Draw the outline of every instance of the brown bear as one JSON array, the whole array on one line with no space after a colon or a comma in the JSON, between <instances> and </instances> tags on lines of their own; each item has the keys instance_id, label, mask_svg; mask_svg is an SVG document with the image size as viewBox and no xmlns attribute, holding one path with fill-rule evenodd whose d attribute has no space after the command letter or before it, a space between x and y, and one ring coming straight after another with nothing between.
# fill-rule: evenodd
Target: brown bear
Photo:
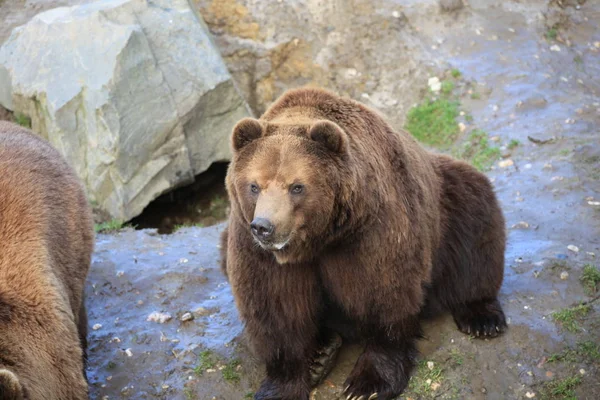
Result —
<instances>
[{"instance_id":1,"label":"brown bear","mask_svg":"<svg viewBox=\"0 0 600 400\"><path fill-rule=\"evenodd\" d=\"M488 178L468 164L424 150L408 133L394 131L377 112L359 103L320 89L305 88L288 91L258 119L244 119L234 127L232 137L233 158L225 180L232 205L227 229L222 236L223 262L246 332L259 358L266 363L266 376L254 399L308 400L313 378L310 366L318 349L327 348L331 330L347 338L362 339L365 346L344 386L344 395L356 399L392 399L406 388L417 354L415 343L421 334L420 321L426 310L449 309L460 331L480 337L495 337L506 328L505 317L496 296L503 281L505 238L504 218Z\"/></svg>"},{"instance_id":2,"label":"brown bear","mask_svg":"<svg viewBox=\"0 0 600 400\"><path fill-rule=\"evenodd\" d=\"M87 320L83 294L84 284L90 264L94 238L93 224L87 199L79 180L60 154L44 140L25 129L13 124L0 121L0 391L0 399L57 400L79 400L88 398L88 386L85 375L85 356Z\"/></svg>"}]
</instances>

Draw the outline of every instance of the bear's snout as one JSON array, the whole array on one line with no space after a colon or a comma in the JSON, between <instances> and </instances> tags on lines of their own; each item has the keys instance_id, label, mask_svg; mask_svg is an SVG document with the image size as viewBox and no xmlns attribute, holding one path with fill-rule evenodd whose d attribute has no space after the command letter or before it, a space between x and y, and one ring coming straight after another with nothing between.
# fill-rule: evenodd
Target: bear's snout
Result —
<instances>
[{"instance_id":1,"label":"bear's snout","mask_svg":"<svg viewBox=\"0 0 600 400\"><path fill-rule=\"evenodd\" d=\"M252 233L258 240L263 241L268 241L273 235L275 227L271 221L265 218L255 218L251 223L251 229Z\"/></svg>"}]
</instances>

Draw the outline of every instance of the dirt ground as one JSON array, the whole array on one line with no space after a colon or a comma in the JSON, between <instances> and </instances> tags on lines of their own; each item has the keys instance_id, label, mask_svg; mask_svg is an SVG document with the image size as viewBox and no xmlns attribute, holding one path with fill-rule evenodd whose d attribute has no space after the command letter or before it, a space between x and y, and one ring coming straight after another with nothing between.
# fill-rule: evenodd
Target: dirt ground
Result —
<instances>
[{"instance_id":1,"label":"dirt ground","mask_svg":"<svg viewBox=\"0 0 600 400\"><path fill-rule=\"evenodd\" d=\"M473 89L461 96L461 108L502 147L503 156L487 174L493 181L507 220L508 238L505 279L500 296L510 327L500 339L474 340L457 331L449 315L424 323L426 337L420 344L422 363L403 399L600 399L600 300L581 283L584 265L600 267L600 34L600 1L567 1L553 1L547 13L532 12L526 0L501 2L489 7L490 2L470 0L470 9L435 19L419 11L418 1L387 1L404 5L404 13L413 26L420 26L422 45L432 50L448 67L457 69ZM265 372L248 351L229 287L218 267L218 236L224 224L208 227L184 227L167 236L152 230L127 229L111 234L99 234L86 292L90 326L89 373L92 399L176 399L229 400L251 398ZM344 346L332 374L312 393L313 400L339 399L343 384L361 350L359 346ZM570 324L556 321L553 314L583 303Z\"/></svg>"}]
</instances>

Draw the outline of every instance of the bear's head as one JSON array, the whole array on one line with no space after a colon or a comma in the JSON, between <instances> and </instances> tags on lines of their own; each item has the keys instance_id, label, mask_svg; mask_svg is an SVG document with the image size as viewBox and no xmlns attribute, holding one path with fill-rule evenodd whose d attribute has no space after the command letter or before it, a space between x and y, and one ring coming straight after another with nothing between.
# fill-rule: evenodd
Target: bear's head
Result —
<instances>
[{"instance_id":1,"label":"bear's head","mask_svg":"<svg viewBox=\"0 0 600 400\"><path fill-rule=\"evenodd\" d=\"M262 250L272 252L280 264L310 260L329 239L339 211L339 204L349 153L348 135L334 122L322 119L296 118L270 121L247 118L240 121L234 128L232 138L233 158L227 179L228 190L232 198L233 208L238 210L243 223Z\"/></svg>"}]
</instances>

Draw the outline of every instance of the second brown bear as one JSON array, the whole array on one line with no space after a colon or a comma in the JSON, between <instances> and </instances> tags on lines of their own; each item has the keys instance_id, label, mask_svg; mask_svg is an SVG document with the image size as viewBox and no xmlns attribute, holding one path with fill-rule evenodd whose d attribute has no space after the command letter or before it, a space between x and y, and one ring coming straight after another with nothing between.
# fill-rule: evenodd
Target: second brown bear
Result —
<instances>
[{"instance_id":1,"label":"second brown bear","mask_svg":"<svg viewBox=\"0 0 600 400\"><path fill-rule=\"evenodd\" d=\"M300 89L286 92L260 119L243 119L234 129L232 137L233 157L226 180L231 206L228 228L223 235L223 264L248 335L258 356L266 363L267 375L254 399L308 400L311 380L310 366L316 351L325 345L332 330L345 337L363 339L366 347L344 385L345 397L360 399L392 399L406 389L417 353L415 343L420 334L420 318L426 309L449 309L460 331L481 337L494 337L506 328L505 318L497 297L503 278L505 239L504 218L488 178L466 163L425 151L407 132L395 132L376 112L357 102L317 89Z\"/></svg>"}]
</instances>

